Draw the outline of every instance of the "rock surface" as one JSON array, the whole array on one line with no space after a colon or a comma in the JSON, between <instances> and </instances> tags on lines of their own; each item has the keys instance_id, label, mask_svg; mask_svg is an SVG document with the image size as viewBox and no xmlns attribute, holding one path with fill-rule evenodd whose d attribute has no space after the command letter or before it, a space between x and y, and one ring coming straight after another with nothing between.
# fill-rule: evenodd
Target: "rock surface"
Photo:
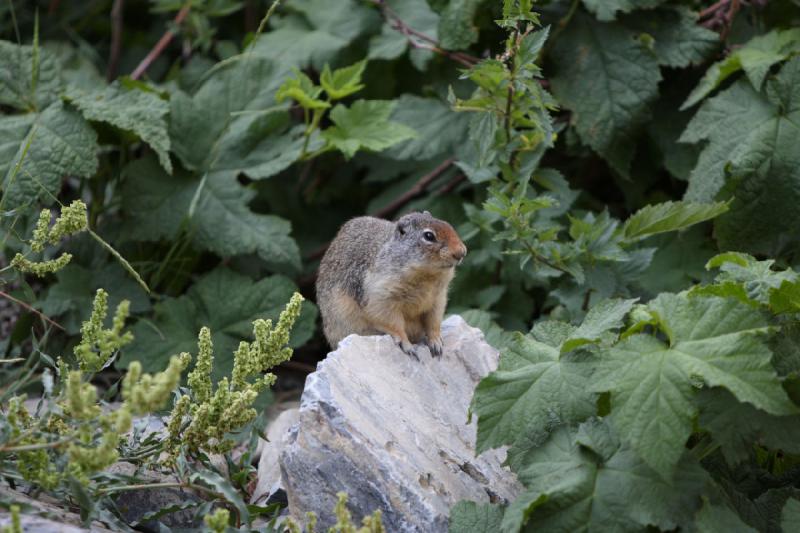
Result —
<instances>
[{"instance_id":1,"label":"rock surface","mask_svg":"<svg viewBox=\"0 0 800 533\"><path fill-rule=\"evenodd\" d=\"M61 503L44 494L39 494L37 498L33 498L23 493L4 486L0 485L0 532L12 523L11 513L6 510L8 505L13 503L19 505L21 509L20 517L21 529L26 533L79 533L83 532L104 533L110 533L114 530L108 529L98 522L93 522L89 528L85 528L79 515L65 510Z\"/></svg>"},{"instance_id":2,"label":"rock surface","mask_svg":"<svg viewBox=\"0 0 800 533\"><path fill-rule=\"evenodd\" d=\"M299 407L292 407L283 411L268 425L267 436L268 441L262 445L258 466L257 483L250 500L250 504L266 505L275 501L285 501L285 490L283 486L279 464L280 451L284 448L289 435L289 430L295 425L299 418Z\"/></svg>"},{"instance_id":3,"label":"rock surface","mask_svg":"<svg viewBox=\"0 0 800 533\"><path fill-rule=\"evenodd\" d=\"M318 514L322 531L335 522L332 512L338 491L349 493L348 507L356 520L380 508L388 532L447 532L449 509L460 500L504 502L512 500L521 488L512 472L501 465L505 453L494 450L475 457L476 422L467 424L467 413L476 383L497 366L498 353L485 342L480 331L467 325L459 316L450 317L443 323L444 355L433 360L427 349L420 349L420 362L402 352L388 336L361 337L350 335L307 378L297 425L291 430L279 461L291 514L299 521L308 510Z\"/></svg>"}]
</instances>

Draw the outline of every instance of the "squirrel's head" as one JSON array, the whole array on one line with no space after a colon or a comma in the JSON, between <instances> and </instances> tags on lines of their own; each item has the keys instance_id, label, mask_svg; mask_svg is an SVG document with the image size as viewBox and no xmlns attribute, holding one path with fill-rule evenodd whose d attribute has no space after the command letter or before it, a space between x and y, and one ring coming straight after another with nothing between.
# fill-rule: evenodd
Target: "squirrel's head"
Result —
<instances>
[{"instance_id":1,"label":"squirrel's head","mask_svg":"<svg viewBox=\"0 0 800 533\"><path fill-rule=\"evenodd\" d=\"M452 226L448 223L442 220L434 218L428 211L406 214L395 222L395 239L408 244L408 248L420 250L419 258L424 266L432 266L442 268L450 268L461 263L468 250Z\"/></svg>"}]
</instances>

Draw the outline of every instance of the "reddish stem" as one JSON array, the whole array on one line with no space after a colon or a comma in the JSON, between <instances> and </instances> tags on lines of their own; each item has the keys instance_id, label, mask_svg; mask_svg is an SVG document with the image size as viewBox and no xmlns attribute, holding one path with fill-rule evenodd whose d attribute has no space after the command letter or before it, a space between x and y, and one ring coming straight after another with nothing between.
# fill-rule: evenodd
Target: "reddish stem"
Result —
<instances>
[{"instance_id":1,"label":"reddish stem","mask_svg":"<svg viewBox=\"0 0 800 533\"><path fill-rule=\"evenodd\" d=\"M140 63L133 72L130 77L135 80L142 76L151 65L159 56L172 40L174 36L174 31L170 27L164 34L149 53ZM187 2L181 9L173 20L175 26L180 25L188 14L191 3Z\"/></svg>"}]
</instances>

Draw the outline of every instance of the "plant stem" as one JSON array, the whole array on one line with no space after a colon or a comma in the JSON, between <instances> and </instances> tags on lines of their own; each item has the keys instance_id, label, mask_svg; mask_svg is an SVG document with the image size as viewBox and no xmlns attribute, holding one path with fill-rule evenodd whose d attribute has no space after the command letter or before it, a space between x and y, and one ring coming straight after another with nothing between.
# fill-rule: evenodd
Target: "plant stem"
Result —
<instances>
[{"instance_id":1,"label":"plant stem","mask_svg":"<svg viewBox=\"0 0 800 533\"><path fill-rule=\"evenodd\" d=\"M139 64L130 76L131 78L135 80L142 76L151 65L160 55L169 44L174 37L174 33L172 29L168 28L161 38L143 60ZM173 24L178 27L188 15L191 5L191 0L186 2L173 20Z\"/></svg>"},{"instance_id":2,"label":"plant stem","mask_svg":"<svg viewBox=\"0 0 800 533\"><path fill-rule=\"evenodd\" d=\"M66 439L47 443L41 443L25 445L0 447L0 453L10 453L30 451L44 449L57 448L69 443L70 443L72 439Z\"/></svg>"}]
</instances>

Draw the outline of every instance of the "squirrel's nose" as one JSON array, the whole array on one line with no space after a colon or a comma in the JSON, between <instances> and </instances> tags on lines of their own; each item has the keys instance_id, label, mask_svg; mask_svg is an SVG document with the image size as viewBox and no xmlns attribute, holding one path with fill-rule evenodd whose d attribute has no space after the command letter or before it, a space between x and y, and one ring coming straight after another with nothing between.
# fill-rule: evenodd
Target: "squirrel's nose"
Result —
<instances>
[{"instance_id":1,"label":"squirrel's nose","mask_svg":"<svg viewBox=\"0 0 800 533\"><path fill-rule=\"evenodd\" d=\"M459 261L460 262L465 257L467 253L467 249L465 245L461 244L459 248L456 248L453 252L453 257Z\"/></svg>"}]
</instances>

